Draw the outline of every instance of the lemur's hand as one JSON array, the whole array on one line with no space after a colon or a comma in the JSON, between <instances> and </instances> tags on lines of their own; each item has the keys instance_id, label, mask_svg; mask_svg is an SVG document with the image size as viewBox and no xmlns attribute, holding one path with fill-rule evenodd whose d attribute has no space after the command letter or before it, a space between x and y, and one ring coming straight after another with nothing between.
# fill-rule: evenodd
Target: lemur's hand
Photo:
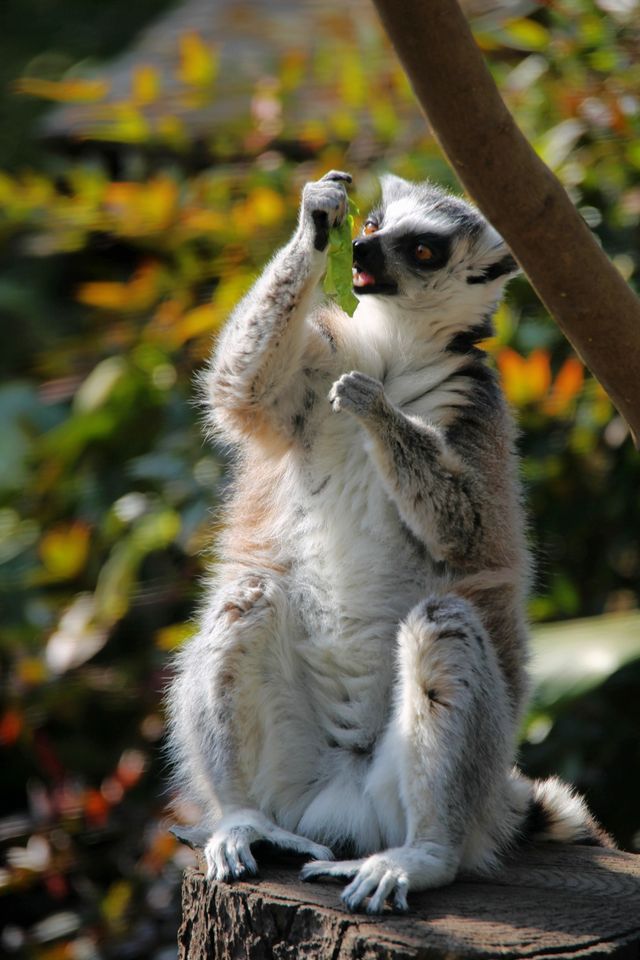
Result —
<instances>
[{"instance_id":1,"label":"lemur's hand","mask_svg":"<svg viewBox=\"0 0 640 960\"><path fill-rule=\"evenodd\" d=\"M341 224L347 212L347 200L346 185L352 182L351 175L345 172L331 170L318 181L307 183L303 189L300 216L300 223L303 229L308 226L312 231L314 248L319 251L323 251L327 248L330 228Z\"/></svg>"},{"instance_id":2,"label":"lemur's hand","mask_svg":"<svg viewBox=\"0 0 640 960\"><path fill-rule=\"evenodd\" d=\"M328 399L334 412L346 410L357 416L368 418L381 415L384 411L387 402L385 397L383 384L378 380L358 371L352 371L343 375L333 384Z\"/></svg>"}]
</instances>

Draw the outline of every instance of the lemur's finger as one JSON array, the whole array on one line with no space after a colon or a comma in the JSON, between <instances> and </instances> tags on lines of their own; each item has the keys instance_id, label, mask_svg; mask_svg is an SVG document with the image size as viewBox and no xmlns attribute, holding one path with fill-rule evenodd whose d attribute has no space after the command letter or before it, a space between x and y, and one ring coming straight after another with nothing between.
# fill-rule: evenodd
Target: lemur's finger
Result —
<instances>
[{"instance_id":1,"label":"lemur's finger","mask_svg":"<svg viewBox=\"0 0 640 960\"><path fill-rule=\"evenodd\" d=\"M326 181L325 180L347 182L345 183L352 184L352 176L348 172L333 170L331 170L320 179Z\"/></svg>"},{"instance_id":2,"label":"lemur's finger","mask_svg":"<svg viewBox=\"0 0 640 960\"><path fill-rule=\"evenodd\" d=\"M246 867L240 856L237 843L233 840L227 841L226 852L226 858L234 879L238 879L245 875L246 871Z\"/></svg>"},{"instance_id":3,"label":"lemur's finger","mask_svg":"<svg viewBox=\"0 0 640 960\"><path fill-rule=\"evenodd\" d=\"M395 911L404 913L409 911L407 896L408 887L409 885L407 877L399 879L397 883L393 901L393 906Z\"/></svg>"},{"instance_id":4,"label":"lemur's finger","mask_svg":"<svg viewBox=\"0 0 640 960\"><path fill-rule=\"evenodd\" d=\"M302 847L301 851L309 854L317 861L333 861L335 858L331 849L325 846L311 842L310 842Z\"/></svg>"},{"instance_id":5,"label":"lemur's finger","mask_svg":"<svg viewBox=\"0 0 640 960\"><path fill-rule=\"evenodd\" d=\"M317 860L326 860L330 861L334 859L332 851L327 847L316 843L306 838L276 827L269 832L267 839L276 845L283 848L310 855Z\"/></svg>"},{"instance_id":6,"label":"lemur's finger","mask_svg":"<svg viewBox=\"0 0 640 960\"><path fill-rule=\"evenodd\" d=\"M344 861L340 862L324 861L316 861L305 864L301 870L300 879L304 881L311 881L317 879L330 877L343 880L352 878L357 872L363 862L361 859L354 861Z\"/></svg>"},{"instance_id":7,"label":"lemur's finger","mask_svg":"<svg viewBox=\"0 0 640 960\"><path fill-rule=\"evenodd\" d=\"M208 880L228 880L233 873L226 858L223 846L216 844L212 850L208 847L205 853L208 866L207 877Z\"/></svg>"},{"instance_id":8,"label":"lemur's finger","mask_svg":"<svg viewBox=\"0 0 640 960\"><path fill-rule=\"evenodd\" d=\"M349 911L353 912L358 910L362 905L365 898L371 894L378 884L377 874L365 873L361 870L343 891L341 895L341 899Z\"/></svg>"},{"instance_id":9,"label":"lemur's finger","mask_svg":"<svg viewBox=\"0 0 640 960\"><path fill-rule=\"evenodd\" d=\"M396 884L396 875L392 870L388 870L381 879L375 892L371 897L366 909L368 913L383 913L386 900Z\"/></svg>"}]
</instances>

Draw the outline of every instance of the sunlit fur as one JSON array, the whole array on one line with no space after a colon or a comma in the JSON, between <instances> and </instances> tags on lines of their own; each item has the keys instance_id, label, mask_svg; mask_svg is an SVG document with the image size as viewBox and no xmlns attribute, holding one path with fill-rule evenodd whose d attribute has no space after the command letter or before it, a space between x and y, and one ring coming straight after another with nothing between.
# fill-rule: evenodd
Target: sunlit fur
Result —
<instances>
[{"instance_id":1,"label":"sunlit fur","mask_svg":"<svg viewBox=\"0 0 640 960\"><path fill-rule=\"evenodd\" d=\"M405 910L407 891L449 883L461 869L489 872L533 824L540 834L568 839L596 835L586 812L561 784L534 785L513 769L516 733L527 695L527 632L524 609L529 573L512 422L495 377L476 341L486 336L506 278L517 269L499 236L469 204L435 187L385 177L374 236L396 292L387 296L364 292L353 318L328 305L314 306L317 286L326 265L326 227L345 215L344 175L333 173L304 189L298 228L230 318L203 381L213 431L236 452L235 478L197 636L180 653L169 697L173 757L178 783L202 808L203 820L195 835L203 843L210 877L229 880L257 869L249 845L261 838L320 859L304 868L306 879L334 875L351 881L343 895L348 908L381 912L386 900ZM401 250L405 238L426 233L447 235L449 258L437 270L419 271Z\"/></svg>"}]
</instances>

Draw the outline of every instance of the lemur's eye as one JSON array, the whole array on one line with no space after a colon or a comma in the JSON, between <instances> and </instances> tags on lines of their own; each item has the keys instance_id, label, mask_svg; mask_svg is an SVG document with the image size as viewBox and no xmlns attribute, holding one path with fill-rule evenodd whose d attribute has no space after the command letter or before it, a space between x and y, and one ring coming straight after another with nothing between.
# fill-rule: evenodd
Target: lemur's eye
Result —
<instances>
[{"instance_id":1,"label":"lemur's eye","mask_svg":"<svg viewBox=\"0 0 640 960\"><path fill-rule=\"evenodd\" d=\"M370 235L376 232L380 228L377 222L373 220L367 220L363 227L363 233L366 235Z\"/></svg>"},{"instance_id":2,"label":"lemur's eye","mask_svg":"<svg viewBox=\"0 0 640 960\"><path fill-rule=\"evenodd\" d=\"M423 243L418 243L414 249L414 254L417 260L423 262L428 261L432 259L434 255L433 250L427 245Z\"/></svg>"}]
</instances>

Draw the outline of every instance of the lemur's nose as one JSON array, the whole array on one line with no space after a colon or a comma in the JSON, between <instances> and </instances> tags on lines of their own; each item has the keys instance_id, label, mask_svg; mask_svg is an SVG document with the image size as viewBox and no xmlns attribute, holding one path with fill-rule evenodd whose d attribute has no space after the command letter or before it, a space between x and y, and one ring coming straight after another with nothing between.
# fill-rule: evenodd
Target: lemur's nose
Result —
<instances>
[{"instance_id":1,"label":"lemur's nose","mask_svg":"<svg viewBox=\"0 0 640 960\"><path fill-rule=\"evenodd\" d=\"M370 249L367 240L361 238L353 241L353 255L354 259L363 264L367 260Z\"/></svg>"}]
</instances>

